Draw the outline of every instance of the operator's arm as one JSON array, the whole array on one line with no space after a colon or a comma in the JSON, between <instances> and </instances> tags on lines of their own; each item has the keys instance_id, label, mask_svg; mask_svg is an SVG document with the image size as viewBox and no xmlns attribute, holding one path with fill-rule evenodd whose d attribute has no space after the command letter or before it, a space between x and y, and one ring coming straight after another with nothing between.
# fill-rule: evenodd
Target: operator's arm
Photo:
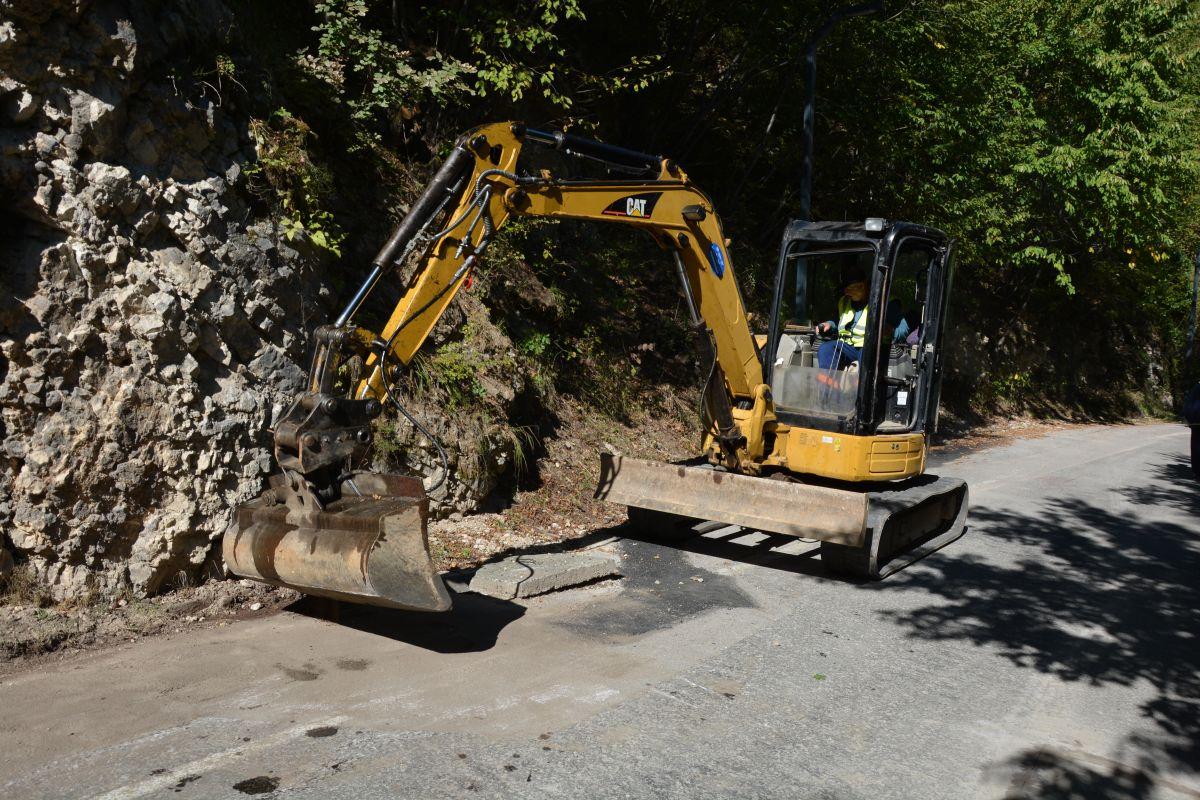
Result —
<instances>
[{"instance_id":1,"label":"operator's arm","mask_svg":"<svg viewBox=\"0 0 1200 800\"><path fill-rule=\"evenodd\" d=\"M891 331L890 341L895 342L903 341L911 331L908 321L899 300L893 299L888 302L886 313L886 329Z\"/></svg>"}]
</instances>

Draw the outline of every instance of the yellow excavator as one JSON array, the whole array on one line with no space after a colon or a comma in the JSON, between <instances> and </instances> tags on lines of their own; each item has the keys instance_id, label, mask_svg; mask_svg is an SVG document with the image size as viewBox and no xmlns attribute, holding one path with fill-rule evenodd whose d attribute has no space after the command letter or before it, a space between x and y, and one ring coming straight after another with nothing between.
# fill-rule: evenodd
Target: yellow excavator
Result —
<instances>
[{"instance_id":1,"label":"yellow excavator","mask_svg":"<svg viewBox=\"0 0 1200 800\"><path fill-rule=\"evenodd\" d=\"M711 201L672 160L576 136L508 122L482 126L465 134L375 258L371 272L335 323L317 328L308 386L273 428L277 470L266 493L239 508L223 544L225 563L239 576L342 600L413 610L447 611L452 601L429 556L427 541L428 497L420 478L358 471L372 444L372 423L390 403L433 441L402 403L393 386L472 272L498 229L514 216L585 220L643 228L668 255L700 338L713 357L703 395L705 432L702 456L686 463L661 464L603 453L596 497L627 506L640 525L668 524L682 517L820 541L820 557L831 570L867 579L880 579L962 535L967 518L967 486L958 480L925 474L929 435L936 423L954 243L943 233L921 225L870 218L860 222L791 222L782 236L768 334L757 336L751 330L719 218ZM572 180L518 172L518 159L526 144L601 163L613 178ZM390 275L411 270L405 290L380 334L351 322L372 290ZM841 297L855 281L862 297L845 326L823 321L849 305Z\"/></svg>"}]
</instances>

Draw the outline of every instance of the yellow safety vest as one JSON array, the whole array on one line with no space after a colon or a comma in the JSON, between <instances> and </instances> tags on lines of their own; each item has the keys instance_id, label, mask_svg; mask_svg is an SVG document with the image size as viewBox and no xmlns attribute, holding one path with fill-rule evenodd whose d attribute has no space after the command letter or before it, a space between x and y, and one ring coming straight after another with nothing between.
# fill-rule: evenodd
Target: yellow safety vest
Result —
<instances>
[{"instance_id":1,"label":"yellow safety vest","mask_svg":"<svg viewBox=\"0 0 1200 800\"><path fill-rule=\"evenodd\" d=\"M856 348L864 347L867 327L867 308L865 304L861 309L855 310L848 297L841 297L838 303L839 318L838 323L839 338L846 343Z\"/></svg>"}]
</instances>

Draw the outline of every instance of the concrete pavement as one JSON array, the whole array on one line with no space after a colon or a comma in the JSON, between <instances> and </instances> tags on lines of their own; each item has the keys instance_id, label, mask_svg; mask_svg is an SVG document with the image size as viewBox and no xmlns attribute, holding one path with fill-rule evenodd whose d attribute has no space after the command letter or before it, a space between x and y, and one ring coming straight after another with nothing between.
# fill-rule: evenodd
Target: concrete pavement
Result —
<instances>
[{"instance_id":1,"label":"concrete pavement","mask_svg":"<svg viewBox=\"0 0 1200 800\"><path fill-rule=\"evenodd\" d=\"M722 531L669 546L637 538L601 543L623 529L596 532L592 542L620 557L624 580L517 602L460 594L454 612L440 617L306 603L275 617L154 639L4 678L0 685L0 797L244 797L250 794L320 798L427 797L1200 798L1200 587L1200 492L1186 464L1187 430L1179 425L1078 428L967 454L937 468L971 483L972 517L965 538L879 584L850 584L826 576L811 548L754 533Z\"/></svg>"}]
</instances>

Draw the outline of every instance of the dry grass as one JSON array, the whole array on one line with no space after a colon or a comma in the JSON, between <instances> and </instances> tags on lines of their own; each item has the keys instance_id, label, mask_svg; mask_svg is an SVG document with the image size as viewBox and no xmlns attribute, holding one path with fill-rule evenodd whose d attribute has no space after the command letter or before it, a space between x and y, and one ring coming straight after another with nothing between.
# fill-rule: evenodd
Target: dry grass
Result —
<instances>
[{"instance_id":1,"label":"dry grass","mask_svg":"<svg viewBox=\"0 0 1200 800\"><path fill-rule=\"evenodd\" d=\"M11 573L5 579L0 579L0 605L27 605L39 608L45 608L53 605L54 601L47 588L39 582L34 571L27 565L21 564L14 567Z\"/></svg>"}]
</instances>

